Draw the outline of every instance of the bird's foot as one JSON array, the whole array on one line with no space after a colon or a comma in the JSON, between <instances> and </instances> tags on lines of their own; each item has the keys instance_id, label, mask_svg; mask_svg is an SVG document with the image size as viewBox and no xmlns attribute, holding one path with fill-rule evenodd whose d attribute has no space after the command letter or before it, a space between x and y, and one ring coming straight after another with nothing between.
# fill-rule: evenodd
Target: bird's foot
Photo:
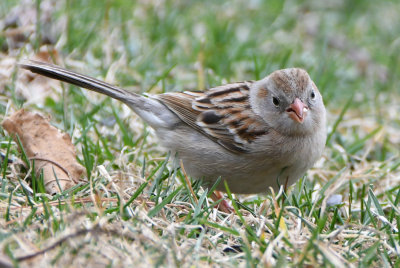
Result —
<instances>
[{"instance_id":1,"label":"bird's foot","mask_svg":"<svg viewBox=\"0 0 400 268\"><path fill-rule=\"evenodd\" d=\"M211 196L211 199L216 202L216 201L221 200L216 206L217 209L223 212L230 214L233 212L234 212L234 208L232 206L231 202L228 200L226 198L222 192L218 191L214 191Z\"/></svg>"}]
</instances>

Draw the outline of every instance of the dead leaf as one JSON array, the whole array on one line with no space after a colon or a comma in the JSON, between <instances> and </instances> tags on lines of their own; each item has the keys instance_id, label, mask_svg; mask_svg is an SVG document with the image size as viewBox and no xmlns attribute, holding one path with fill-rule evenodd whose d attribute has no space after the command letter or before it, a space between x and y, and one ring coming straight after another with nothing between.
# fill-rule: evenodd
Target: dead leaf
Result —
<instances>
[{"instance_id":1,"label":"dead leaf","mask_svg":"<svg viewBox=\"0 0 400 268\"><path fill-rule=\"evenodd\" d=\"M19 69L18 73L18 77L16 83L16 93L24 99L26 100L25 106L31 103L38 105L43 104L46 98L46 97L50 97L54 100L57 101L60 97L62 90L61 83L53 79L49 79L40 75L30 72L25 70ZM56 49L49 47L43 47L40 52L30 57L31 59L40 61L45 62L60 64L61 61L58 53Z\"/></svg>"},{"instance_id":2,"label":"dead leaf","mask_svg":"<svg viewBox=\"0 0 400 268\"><path fill-rule=\"evenodd\" d=\"M40 14L37 13L38 8L36 2L29 0L21 0L20 3L13 8L0 19L0 28L2 31L2 35L7 39L2 48L5 51L11 51L15 49L19 49L23 47L28 43L32 44L37 41L38 36L40 39L40 45L45 44L54 44L56 40L56 36L62 31L62 23L54 20L54 14L63 6L55 1L45 0L40 2ZM39 33L37 29L38 21L41 25Z\"/></svg>"},{"instance_id":3,"label":"dead leaf","mask_svg":"<svg viewBox=\"0 0 400 268\"><path fill-rule=\"evenodd\" d=\"M3 121L2 125L6 131L16 139L16 135L18 135L26 153L30 160L35 160L35 173L37 176L43 171L45 188L47 193L54 194L74 186L81 177L85 170L83 166L76 161L76 153L70 137L67 133L63 133L55 127L50 125L47 119L36 113L29 112L21 109Z\"/></svg>"},{"instance_id":4,"label":"dead leaf","mask_svg":"<svg viewBox=\"0 0 400 268\"><path fill-rule=\"evenodd\" d=\"M62 90L61 83L56 80L47 78L29 71L20 69L17 74L17 78L15 82L15 93L17 97L25 100L25 105L32 103L39 105L43 104L46 98L49 97L57 101L60 97ZM5 89L13 84L13 76L16 70L17 60L15 56L0 54L0 94L6 94L11 95L10 91ZM29 56L30 59L53 63L60 65L61 61L57 50L50 47L42 47L40 51L33 55Z\"/></svg>"}]
</instances>

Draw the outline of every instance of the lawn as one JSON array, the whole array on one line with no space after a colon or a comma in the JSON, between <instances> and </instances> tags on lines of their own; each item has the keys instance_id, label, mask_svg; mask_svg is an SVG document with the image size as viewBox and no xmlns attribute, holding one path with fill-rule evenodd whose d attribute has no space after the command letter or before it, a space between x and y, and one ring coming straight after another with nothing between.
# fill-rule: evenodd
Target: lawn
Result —
<instances>
[{"instance_id":1,"label":"lawn","mask_svg":"<svg viewBox=\"0 0 400 268\"><path fill-rule=\"evenodd\" d=\"M364 0L343 1L291 0L204 1L140 0L97 1L1 0L0 8L0 121L21 108L51 117L50 123L70 135L77 151L77 159L87 172L79 184L54 196L44 193L42 176L32 171L33 162L28 160L19 142L12 139L6 131L0 128L1 175L0 180L0 266L43 267L51 266L90 267L156 266L179 267L203 266L332 267L400 267L400 2ZM227 195L236 210L231 215L217 210L208 189L191 179L192 193L183 171L169 162L170 154L160 147L152 129L124 105L107 97L46 79L34 79L18 69L15 64L22 59L51 57L56 63L136 92L154 94L171 91L202 90L230 82L260 79L280 68L301 67L308 71L323 96L328 113L328 139L323 156L307 174L286 192L255 195Z\"/></svg>"}]
</instances>

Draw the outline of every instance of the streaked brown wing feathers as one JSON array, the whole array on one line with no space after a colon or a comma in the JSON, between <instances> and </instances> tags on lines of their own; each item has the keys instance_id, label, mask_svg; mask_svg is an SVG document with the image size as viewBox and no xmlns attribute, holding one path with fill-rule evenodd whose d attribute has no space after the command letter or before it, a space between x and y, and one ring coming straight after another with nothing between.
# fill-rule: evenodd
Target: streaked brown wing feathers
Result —
<instances>
[{"instance_id":1,"label":"streaked brown wing feathers","mask_svg":"<svg viewBox=\"0 0 400 268\"><path fill-rule=\"evenodd\" d=\"M192 110L192 103L195 98L191 95L184 93L164 93L166 94L157 95L157 98L160 100L171 110L183 121L195 129L201 131L201 128L196 124L197 118L201 112L196 110Z\"/></svg>"},{"instance_id":2,"label":"streaked brown wing feathers","mask_svg":"<svg viewBox=\"0 0 400 268\"><path fill-rule=\"evenodd\" d=\"M241 153L246 152L247 145L255 140L257 137L266 133L268 128L264 120L252 112L249 102L249 88L252 82L243 82L226 85L211 89L206 92L196 92L168 93L157 96L162 102L187 124L205 135L227 149L236 153Z\"/></svg>"}]
</instances>

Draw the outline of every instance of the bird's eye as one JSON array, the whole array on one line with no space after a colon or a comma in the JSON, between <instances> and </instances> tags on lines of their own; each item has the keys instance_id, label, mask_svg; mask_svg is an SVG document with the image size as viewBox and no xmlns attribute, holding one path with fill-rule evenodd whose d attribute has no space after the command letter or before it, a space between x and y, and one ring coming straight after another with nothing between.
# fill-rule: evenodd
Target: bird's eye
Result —
<instances>
[{"instance_id":1,"label":"bird's eye","mask_svg":"<svg viewBox=\"0 0 400 268\"><path fill-rule=\"evenodd\" d=\"M314 100L316 96L315 92L314 91L313 89L311 92L311 99L313 99Z\"/></svg>"},{"instance_id":2,"label":"bird's eye","mask_svg":"<svg viewBox=\"0 0 400 268\"><path fill-rule=\"evenodd\" d=\"M272 99L273 103L275 106L279 106L280 102L280 101L277 97L273 97Z\"/></svg>"}]
</instances>

